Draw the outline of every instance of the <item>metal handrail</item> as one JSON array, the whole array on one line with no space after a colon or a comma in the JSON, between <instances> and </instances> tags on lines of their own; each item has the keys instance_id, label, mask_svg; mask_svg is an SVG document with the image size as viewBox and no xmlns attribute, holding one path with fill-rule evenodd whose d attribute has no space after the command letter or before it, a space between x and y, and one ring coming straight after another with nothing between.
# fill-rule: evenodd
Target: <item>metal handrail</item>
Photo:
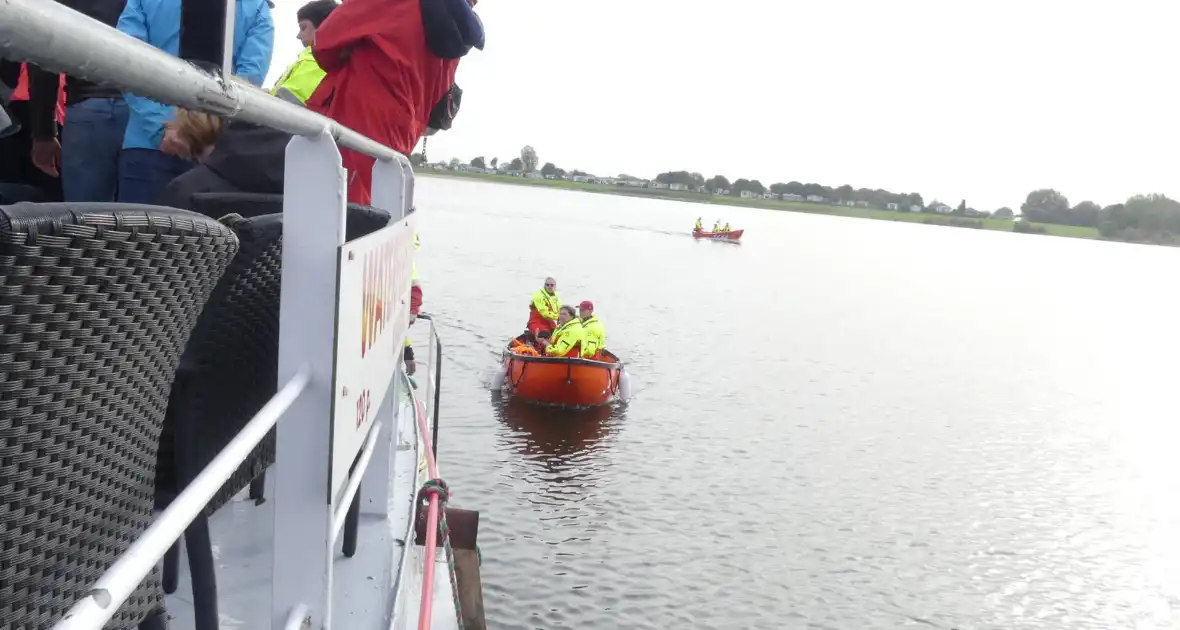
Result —
<instances>
[{"instance_id":1,"label":"metal handrail","mask_svg":"<svg viewBox=\"0 0 1180 630\"><path fill-rule=\"evenodd\" d=\"M432 344L431 360L427 364L428 369L432 368L435 372L433 384L433 424L431 428L432 438L432 451L436 459L438 446L441 391L442 354L441 338L437 333L437 324L431 315L421 312L417 317L430 322L430 340Z\"/></svg>"},{"instance_id":2,"label":"metal handrail","mask_svg":"<svg viewBox=\"0 0 1180 630\"><path fill-rule=\"evenodd\" d=\"M342 146L385 161L396 161L408 167L408 158L392 149L316 113L274 97L259 89L228 81L56 2L44 0L0 0L0 57L29 61L49 71L65 73L143 96L159 102L275 128L288 133L312 137L328 133Z\"/></svg>"},{"instance_id":3,"label":"metal handrail","mask_svg":"<svg viewBox=\"0 0 1180 630\"><path fill-rule=\"evenodd\" d=\"M311 381L310 369L305 365L289 382L282 387L169 505L158 518L97 581L84 599L77 601L53 630L100 630L120 607L221 488L305 390Z\"/></svg>"}]
</instances>

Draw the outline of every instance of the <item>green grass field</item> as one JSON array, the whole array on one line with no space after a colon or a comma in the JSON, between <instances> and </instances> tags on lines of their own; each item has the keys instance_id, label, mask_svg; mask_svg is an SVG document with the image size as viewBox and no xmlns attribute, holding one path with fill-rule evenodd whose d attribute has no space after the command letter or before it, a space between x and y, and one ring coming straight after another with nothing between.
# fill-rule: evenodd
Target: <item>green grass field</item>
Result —
<instances>
[{"instance_id":1,"label":"green grass field","mask_svg":"<svg viewBox=\"0 0 1180 630\"><path fill-rule=\"evenodd\" d=\"M462 178L517 185L556 188L625 196L656 198L707 204L736 206L795 212L945 226L952 217L920 213L898 212L866 208L758 199L744 199L737 197L708 195L694 192L635 188L557 180L533 179L507 176L422 169L416 174L427 177L439 177ZM1035 224L1044 228L1049 235L1076 238L1099 239L1099 231L1094 228L1047 224ZM953 217L961 220L982 221L983 229L1012 232L1014 224L1013 220L992 218L970 219L963 217Z\"/></svg>"}]
</instances>

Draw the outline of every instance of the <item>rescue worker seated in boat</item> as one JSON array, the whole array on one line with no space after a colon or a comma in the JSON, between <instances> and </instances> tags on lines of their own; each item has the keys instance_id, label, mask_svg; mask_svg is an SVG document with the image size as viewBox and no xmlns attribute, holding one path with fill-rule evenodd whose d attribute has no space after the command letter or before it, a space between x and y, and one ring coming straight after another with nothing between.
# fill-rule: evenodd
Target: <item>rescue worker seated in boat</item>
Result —
<instances>
[{"instance_id":1,"label":"rescue worker seated in boat","mask_svg":"<svg viewBox=\"0 0 1180 630\"><path fill-rule=\"evenodd\" d=\"M730 225L727 222L722 229L722 231L727 233L731 231Z\"/></svg>"},{"instance_id":2,"label":"rescue worker seated in boat","mask_svg":"<svg viewBox=\"0 0 1180 630\"><path fill-rule=\"evenodd\" d=\"M698 217L695 224L694 228L694 232L699 232L703 231L703 229L702 218Z\"/></svg>"},{"instance_id":3,"label":"rescue worker seated in boat","mask_svg":"<svg viewBox=\"0 0 1180 630\"><path fill-rule=\"evenodd\" d=\"M720 231L720 220L718 219L719 220L715 220L712 230L715 233Z\"/></svg>"},{"instance_id":4,"label":"rescue worker seated in boat","mask_svg":"<svg viewBox=\"0 0 1180 630\"><path fill-rule=\"evenodd\" d=\"M594 313L594 306L591 301L585 300L580 303L578 308L582 329L581 349L580 356L585 359L593 359L598 357L605 344L606 335L604 326Z\"/></svg>"},{"instance_id":5,"label":"rescue worker seated in boat","mask_svg":"<svg viewBox=\"0 0 1180 630\"><path fill-rule=\"evenodd\" d=\"M582 324L573 306L563 305L560 309L557 328L551 334L550 339L538 339L538 344L542 346L546 356L575 358L579 356L583 334Z\"/></svg>"},{"instance_id":6,"label":"rescue worker seated in boat","mask_svg":"<svg viewBox=\"0 0 1180 630\"><path fill-rule=\"evenodd\" d=\"M547 277L542 288L533 294L529 308L530 312L526 330L535 337L542 330L553 331L556 327L561 304L560 299L556 292L556 282L554 278Z\"/></svg>"}]
</instances>

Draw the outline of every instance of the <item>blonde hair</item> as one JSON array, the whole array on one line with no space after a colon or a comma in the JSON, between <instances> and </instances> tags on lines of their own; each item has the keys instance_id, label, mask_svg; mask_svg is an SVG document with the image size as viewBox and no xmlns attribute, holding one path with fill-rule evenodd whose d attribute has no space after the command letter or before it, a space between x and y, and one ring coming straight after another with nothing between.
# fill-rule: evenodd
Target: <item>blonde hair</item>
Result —
<instances>
[{"instance_id":1,"label":"blonde hair","mask_svg":"<svg viewBox=\"0 0 1180 630\"><path fill-rule=\"evenodd\" d=\"M202 112L178 109L173 125L177 135L177 139L182 141L189 149L193 158L203 157L213 146L227 123L223 118Z\"/></svg>"},{"instance_id":2,"label":"blonde hair","mask_svg":"<svg viewBox=\"0 0 1180 630\"><path fill-rule=\"evenodd\" d=\"M194 159L202 157L212 150L213 146L223 130L228 126L228 120L222 117L202 112L178 108L172 124L178 139L184 143L190 150L190 157ZM231 77L233 81L241 85L253 87L248 81L235 75Z\"/></svg>"}]
</instances>

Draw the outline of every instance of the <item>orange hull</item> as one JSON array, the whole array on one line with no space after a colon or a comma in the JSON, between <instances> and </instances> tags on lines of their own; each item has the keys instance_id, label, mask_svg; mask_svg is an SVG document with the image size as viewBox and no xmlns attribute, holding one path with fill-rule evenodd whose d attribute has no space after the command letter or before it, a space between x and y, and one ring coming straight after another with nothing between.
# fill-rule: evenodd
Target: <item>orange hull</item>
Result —
<instances>
[{"instance_id":1,"label":"orange hull","mask_svg":"<svg viewBox=\"0 0 1180 630\"><path fill-rule=\"evenodd\" d=\"M605 404L616 394L619 384L619 377L623 364L609 351L602 351L600 360L520 355L506 349L504 357L506 371L505 386L513 397L537 403L566 407L591 407Z\"/></svg>"},{"instance_id":2,"label":"orange hull","mask_svg":"<svg viewBox=\"0 0 1180 630\"><path fill-rule=\"evenodd\" d=\"M703 239L729 241L739 241L744 233L744 229L740 229L727 232L715 232L693 231L692 236L697 239Z\"/></svg>"}]
</instances>

